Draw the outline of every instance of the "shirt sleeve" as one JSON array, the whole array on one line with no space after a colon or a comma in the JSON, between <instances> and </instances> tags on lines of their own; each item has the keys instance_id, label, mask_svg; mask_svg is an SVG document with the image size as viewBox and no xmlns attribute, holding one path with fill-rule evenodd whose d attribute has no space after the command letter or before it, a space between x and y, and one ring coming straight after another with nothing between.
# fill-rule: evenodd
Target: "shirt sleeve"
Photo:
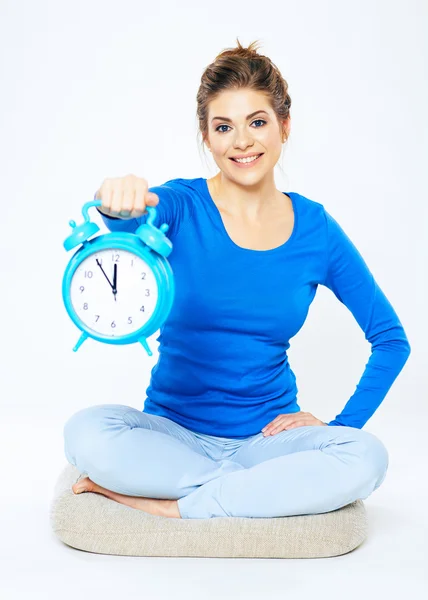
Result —
<instances>
[{"instance_id":1,"label":"shirt sleeve","mask_svg":"<svg viewBox=\"0 0 428 600\"><path fill-rule=\"evenodd\" d=\"M177 234L183 222L188 217L191 210L192 202L188 188L178 185L176 180L170 180L159 186L148 187L148 191L156 193L159 198L159 202L156 206L156 217L153 224L159 228L163 223L167 223L169 226L166 236L171 239ZM106 227L112 232L123 232L134 233L140 225L145 223L148 217L148 213L136 218L125 219L107 216L102 213L98 210Z\"/></svg>"},{"instance_id":2,"label":"shirt sleeve","mask_svg":"<svg viewBox=\"0 0 428 600\"><path fill-rule=\"evenodd\" d=\"M326 275L322 284L330 289L335 295L351 312L371 345L371 354L355 391L339 414L327 425L346 426L362 428L379 406L407 361L411 348L402 325L395 311L376 281L358 250L334 218L324 209L327 231L327 256Z\"/></svg>"}]
</instances>

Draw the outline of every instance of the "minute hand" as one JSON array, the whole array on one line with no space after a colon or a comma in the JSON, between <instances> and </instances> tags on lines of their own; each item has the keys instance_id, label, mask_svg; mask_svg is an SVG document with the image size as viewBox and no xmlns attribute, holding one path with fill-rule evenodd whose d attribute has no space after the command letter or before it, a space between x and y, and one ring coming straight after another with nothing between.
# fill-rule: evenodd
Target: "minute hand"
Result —
<instances>
[{"instance_id":1,"label":"minute hand","mask_svg":"<svg viewBox=\"0 0 428 600\"><path fill-rule=\"evenodd\" d=\"M108 277L104 271L102 267L100 262L99 262L97 258L96 261L101 270L106 278L110 286L114 289L114 287L110 281Z\"/></svg>"}]
</instances>

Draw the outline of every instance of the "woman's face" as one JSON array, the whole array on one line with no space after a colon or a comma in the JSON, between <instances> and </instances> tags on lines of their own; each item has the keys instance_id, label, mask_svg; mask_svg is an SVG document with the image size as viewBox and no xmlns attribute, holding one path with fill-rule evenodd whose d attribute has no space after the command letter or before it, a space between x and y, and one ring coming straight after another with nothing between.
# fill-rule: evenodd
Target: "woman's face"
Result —
<instances>
[{"instance_id":1,"label":"woman's face","mask_svg":"<svg viewBox=\"0 0 428 600\"><path fill-rule=\"evenodd\" d=\"M223 91L216 99L212 100L209 106L208 123L208 133L205 142L212 153L214 160L220 169L231 179L253 183L263 178L267 173L272 171L279 159L284 139L284 131L288 131L290 118L283 122L284 126L282 130L277 118L266 97L262 92L245 89ZM264 155L245 169L241 167L231 158L260 153Z\"/></svg>"}]
</instances>

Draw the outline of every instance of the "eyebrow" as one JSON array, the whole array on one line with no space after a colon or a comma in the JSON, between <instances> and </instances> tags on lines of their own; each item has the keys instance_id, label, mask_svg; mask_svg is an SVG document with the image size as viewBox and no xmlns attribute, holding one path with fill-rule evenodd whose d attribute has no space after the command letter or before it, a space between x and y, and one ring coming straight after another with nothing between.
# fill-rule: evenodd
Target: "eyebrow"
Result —
<instances>
[{"instance_id":1,"label":"eyebrow","mask_svg":"<svg viewBox=\"0 0 428 600\"><path fill-rule=\"evenodd\" d=\"M246 118L247 120L257 114L262 113L269 114L265 111L263 110L259 110L249 114ZM218 116L217 116L212 119L212 122L217 119L229 122L232 122L232 120L226 117Z\"/></svg>"}]
</instances>

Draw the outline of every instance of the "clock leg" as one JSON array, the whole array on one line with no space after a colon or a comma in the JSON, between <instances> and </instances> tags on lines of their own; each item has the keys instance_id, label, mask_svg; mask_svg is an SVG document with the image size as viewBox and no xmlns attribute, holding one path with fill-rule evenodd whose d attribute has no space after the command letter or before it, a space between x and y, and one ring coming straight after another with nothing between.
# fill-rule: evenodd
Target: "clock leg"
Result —
<instances>
[{"instance_id":1,"label":"clock leg","mask_svg":"<svg viewBox=\"0 0 428 600\"><path fill-rule=\"evenodd\" d=\"M142 337L138 340L141 344L142 344L146 351L149 356L152 356L153 354L149 347L147 343L146 338Z\"/></svg>"},{"instance_id":2,"label":"clock leg","mask_svg":"<svg viewBox=\"0 0 428 600\"><path fill-rule=\"evenodd\" d=\"M78 341L76 345L73 349L74 352L76 352L80 347L85 340L89 337L87 333L85 332L83 332Z\"/></svg>"}]
</instances>

